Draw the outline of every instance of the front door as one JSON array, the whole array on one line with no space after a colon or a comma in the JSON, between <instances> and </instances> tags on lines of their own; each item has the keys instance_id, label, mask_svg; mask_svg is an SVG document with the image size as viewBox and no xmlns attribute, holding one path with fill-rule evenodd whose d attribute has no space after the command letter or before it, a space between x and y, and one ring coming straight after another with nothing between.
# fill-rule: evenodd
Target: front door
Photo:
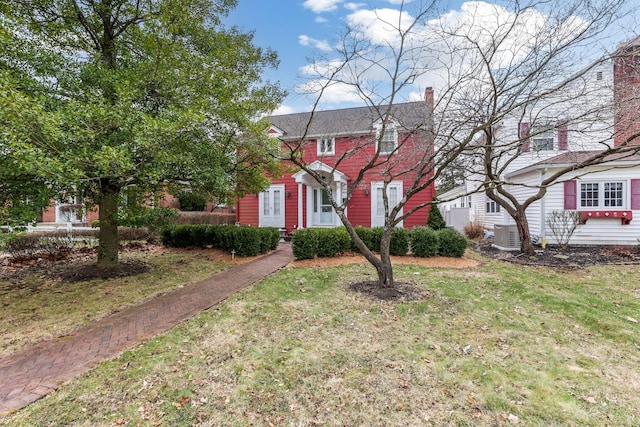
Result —
<instances>
[{"instance_id":1,"label":"front door","mask_svg":"<svg viewBox=\"0 0 640 427\"><path fill-rule=\"evenodd\" d=\"M270 227L285 228L285 209L284 184L276 184L271 186L259 195L260 227Z\"/></svg>"},{"instance_id":2,"label":"front door","mask_svg":"<svg viewBox=\"0 0 640 427\"><path fill-rule=\"evenodd\" d=\"M314 188L312 200L313 204L313 225L334 225L334 212L329 193L323 188Z\"/></svg>"}]
</instances>

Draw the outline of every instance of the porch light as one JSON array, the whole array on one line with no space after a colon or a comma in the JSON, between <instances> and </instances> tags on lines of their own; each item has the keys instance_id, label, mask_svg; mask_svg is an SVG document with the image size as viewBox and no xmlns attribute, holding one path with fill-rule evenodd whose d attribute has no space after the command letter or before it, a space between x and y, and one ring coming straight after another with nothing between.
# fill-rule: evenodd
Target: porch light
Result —
<instances>
[{"instance_id":1,"label":"porch light","mask_svg":"<svg viewBox=\"0 0 640 427\"><path fill-rule=\"evenodd\" d=\"M290 191L286 191L285 194L288 199L291 195L291 192Z\"/></svg>"},{"instance_id":2,"label":"porch light","mask_svg":"<svg viewBox=\"0 0 640 427\"><path fill-rule=\"evenodd\" d=\"M369 189L364 189L364 195L367 196L369 195Z\"/></svg>"}]
</instances>

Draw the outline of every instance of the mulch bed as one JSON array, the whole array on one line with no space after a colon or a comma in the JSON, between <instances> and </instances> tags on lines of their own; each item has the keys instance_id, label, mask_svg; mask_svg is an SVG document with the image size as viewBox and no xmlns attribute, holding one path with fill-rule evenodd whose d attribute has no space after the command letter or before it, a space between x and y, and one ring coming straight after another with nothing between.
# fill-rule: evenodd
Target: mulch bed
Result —
<instances>
[{"instance_id":1,"label":"mulch bed","mask_svg":"<svg viewBox=\"0 0 640 427\"><path fill-rule=\"evenodd\" d=\"M491 241L484 241L474 245L474 250L486 257L504 261L526 265L574 269L597 265L620 264L640 264L640 249L636 246L595 246L573 245L564 250L555 246L549 246L543 249L537 248L535 256L529 256L519 251L504 251L491 246Z\"/></svg>"}]
</instances>

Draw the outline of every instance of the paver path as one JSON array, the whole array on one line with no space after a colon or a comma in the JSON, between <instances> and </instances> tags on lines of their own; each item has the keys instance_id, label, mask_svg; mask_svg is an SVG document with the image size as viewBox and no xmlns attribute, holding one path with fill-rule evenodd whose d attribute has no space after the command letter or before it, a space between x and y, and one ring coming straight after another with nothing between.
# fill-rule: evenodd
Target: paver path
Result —
<instances>
[{"instance_id":1,"label":"paver path","mask_svg":"<svg viewBox=\"0 0 640 427\"><path fill-rule=\"evenodd\" d=\"M243 288L280 269L293 260L291 244L282 242L276 251L253 261L225 270L206 279L152 299L140 305L129 308L93 323L67 336L42 343L0 360L0 415L26 406L92 368L102 361L118 355L124 350L164 332L174 326L223 300Z\"/></svg>"}]
</instances>

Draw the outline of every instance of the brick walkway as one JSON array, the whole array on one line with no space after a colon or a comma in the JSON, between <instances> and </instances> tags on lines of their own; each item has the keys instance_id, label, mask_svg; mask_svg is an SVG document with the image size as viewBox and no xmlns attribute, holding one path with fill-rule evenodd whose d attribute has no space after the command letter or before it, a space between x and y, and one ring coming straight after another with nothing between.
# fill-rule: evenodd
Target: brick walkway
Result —
<instances>
[{"instance_id":1,"label":"brick walkway","mask_svg":"<svg viewBox=\"0 0 640 427\"><path fill-rule=\"evenodd\" d=\"M126 349L165 332L176 325L221 301L243 288L280 269L293 260L291 244L282 242L276 252L216 274L204 280L166 294L93 323L67 336L42 343L0 360L0 415L26 406L92 368L104 360L115 357Z\"/></svg>"}]
</instances>

